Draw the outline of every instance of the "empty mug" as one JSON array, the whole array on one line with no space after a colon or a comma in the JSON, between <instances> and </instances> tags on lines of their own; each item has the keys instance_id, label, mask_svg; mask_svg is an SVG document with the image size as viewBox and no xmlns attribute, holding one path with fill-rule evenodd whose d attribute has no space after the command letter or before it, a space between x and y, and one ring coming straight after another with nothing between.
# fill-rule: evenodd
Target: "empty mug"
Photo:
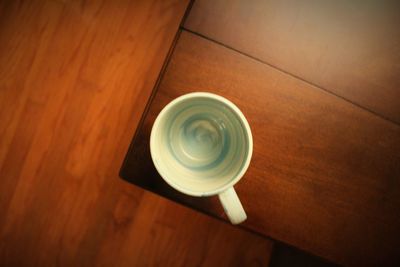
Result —
<instances>
[{"instance_id":1,"label":"empty mug","mask_svg":"<svg viewBox=\"0 0 400 267\"><path fill-rule=\"evenodd\" d=\"M232 224L242 223L247 217L242 205L233 187L243 176L249 166L252 154L253 146L252 134L248 123L245 117L238 107L228 100L218 95L202 92L195 92L178 97L164 107L156 119L152 128L150 140L151 157L156 168L163 179L171 186L177 190L188 195L201 197L218 195L224 209Z\"/></svg>"}]
</instances>

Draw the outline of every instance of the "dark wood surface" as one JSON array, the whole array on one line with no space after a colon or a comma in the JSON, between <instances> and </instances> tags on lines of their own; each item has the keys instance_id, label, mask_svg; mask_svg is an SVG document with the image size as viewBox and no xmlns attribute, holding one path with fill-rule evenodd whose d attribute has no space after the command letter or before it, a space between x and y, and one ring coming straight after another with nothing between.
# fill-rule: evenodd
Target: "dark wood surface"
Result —
<instances>
[{"instance_id":1,"label":"dark wood surface","mask_svg":"<svg viewBox=\"0 0 400 267\"><path fill-rule=\"evenodd\" d=\"M253 131L254 151L252 162L246 176L235 186L249 218L242 226L341 264L352 265L384 265L398 263L400 252L400 152L400 126L379 117L346 101L283 72L208 40L184 31L181 35L168 66L147 113L127 156L121 175L129 181L194 208L226 220L224 213L216 198L200 198L188 197L167 186L159 176L152 164L149 152L149 137L152 124L160 110L170 101L176 97L192 91L206 91L223 95L238 105L247 118Z\"/></svg>"},{"instance_id":2,"label":"dark wood surface","mask_svg":"<svg viewBox=\"0 0 400 267\"><path fill-rule=\"evenodd\" d=\"M242 266L267 265L272 242L180 206L125 182L118 177L120 166L187 7L188 1L119 1L0 1L0 260L0 266L191 266Z\"/></svg>"},{"instance_id":3,"label":"dark wood surface","mask_svg":"<svg viewBox=\"0 0 400 267\"><path fill-rule=\"evenodd\" d=\"M270 262L270 267L325 267L333 267L338 265L328 262L321 258L315 257L311 257L302 251L292 247L276 242L274 245L274 249L273 256Z\"/></svg>"},{"instance_id":4,"label":"dark wood surface","mask_svg":"<svg viewBox=\"0 0 400 267\"><path fill-rule=\"evenodd\" d=\"M356 1L313 1L309 0L301 1L292 0L286 1L275 0L271 1L257 0L250 1L242 0L196 0L186 21L185 27L200 34L243 52L308 81L400 124L400 53L400 2L388 0Z\"/></svg>"}]
</instances>

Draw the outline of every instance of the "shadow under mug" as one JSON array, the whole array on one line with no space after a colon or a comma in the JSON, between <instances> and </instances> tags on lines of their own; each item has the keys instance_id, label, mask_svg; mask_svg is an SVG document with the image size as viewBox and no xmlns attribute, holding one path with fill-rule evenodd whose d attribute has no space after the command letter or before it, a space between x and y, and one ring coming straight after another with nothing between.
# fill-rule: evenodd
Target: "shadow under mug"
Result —
<instances>
[{"instance_id":1,"label":"shadow under mug","mask_svg":"<svg viewBox=\"0 0 400 267\"><path fill-rule=\"evenodd\" d=\"M248 123L242 112L232 102L218 95L202 92L195 92L178 97L165 106L156 119L152 128L150 140L151 157L156 168L163 179L171 186L181 192L189 195L202 197L214 195L218 195L224 209L232 224L242 223L247 217L242 205L233 187L243 176L249 166L252 154L253 146L252 134Z\"/></svg>"}]
</instances>

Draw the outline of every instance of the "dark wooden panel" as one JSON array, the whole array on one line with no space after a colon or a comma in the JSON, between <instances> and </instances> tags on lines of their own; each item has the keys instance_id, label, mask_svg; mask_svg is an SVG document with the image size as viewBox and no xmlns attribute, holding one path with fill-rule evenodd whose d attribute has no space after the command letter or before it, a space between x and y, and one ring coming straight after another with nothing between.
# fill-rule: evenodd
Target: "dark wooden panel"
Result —
<instances>
[{"instance_id":1,"label":"dark wooden panel","mask_svg":"<svg viewBox=\"0 0 400 267\"><path fill-rule=\"evenodd\" d=\"M253 263L268 264L272 242L177 205L122 181L118 176L119 168L186 9L188 1L119 1L0 1L0 262L0 266L155 266L201 266L249 266Z\"/></svg>"},{"instance_id":2,"label":"dark wooden panel","mask_svg":"<svg viewBox=\"0 0 400 267\"><path fill-rule=\"evenodd\" d=\"M285 1L275 0L271 1L257 0L250 1L242 0L196 0L185 24L185 27L241 51L324 88L393 121L400 123L400 56L400 2L388 0L356 1L315 1L309 0L301 1L291 0Z\"/></svg>"},{"instance_id":3,"label":"dark wooden panel","mask_svg":"<svg viewBox=\"0 0 400 267\"><path fill-rule=\"evenodd\" d=\"M273 257L271 258L270 267L291 267L295 266L298 267L331 267L338 266L325 260L317 257L313 257L299 250L280 243L275 243L274 248Z\"/></svg>"},{"instance_id":4,"label":"dark wooden panel","mask_svg":"<svg viewBox=\"0 0 400 267\"><path fill-rule=\"evenodd\" d=\"M196 198L184 196L166 185L158 175L152 164L149 152L149 137L152 124L162 107L177 96L194 91L207 91L223 95L237 104L248 118L254 136L254 155L248 172L236 188L248 215L248 219L243 226L339 263L348 264L386 264L396 262L400 253L400 171L400 127L304 82L236 52L185 31L181 36L162 81L128 155L121 175L130 181L170 198L220 218L225 218L221 207L216 198Z\"/></svg>"}]
</instances>

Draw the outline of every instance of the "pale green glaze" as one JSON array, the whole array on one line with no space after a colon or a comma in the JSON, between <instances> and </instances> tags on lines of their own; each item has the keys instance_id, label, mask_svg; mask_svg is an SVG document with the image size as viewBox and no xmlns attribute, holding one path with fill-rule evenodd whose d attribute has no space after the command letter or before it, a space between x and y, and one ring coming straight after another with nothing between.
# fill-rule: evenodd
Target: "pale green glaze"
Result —
<instances>
[{"instance_id":1,"label":"pale green glaze","mask_svg":"<svg viewBox=\"0 0 400 267\"><path fill-rule=\"evenodd\" d=\"M152 136L156 149L152 149L153 160L158 170L162 170L163 177L168 176L168 181L173 186L179 183L179 189L186 191L195 191L194 194L199 194L217 190L228 184L240 175L249 158L248 153L252 151L252 145L249 141L251 137L243 121L232 107L218 100L207 97L197 97L178 102L164 111L163 118L158 124L156 136Z\"/></svg>"}]
</instances>

